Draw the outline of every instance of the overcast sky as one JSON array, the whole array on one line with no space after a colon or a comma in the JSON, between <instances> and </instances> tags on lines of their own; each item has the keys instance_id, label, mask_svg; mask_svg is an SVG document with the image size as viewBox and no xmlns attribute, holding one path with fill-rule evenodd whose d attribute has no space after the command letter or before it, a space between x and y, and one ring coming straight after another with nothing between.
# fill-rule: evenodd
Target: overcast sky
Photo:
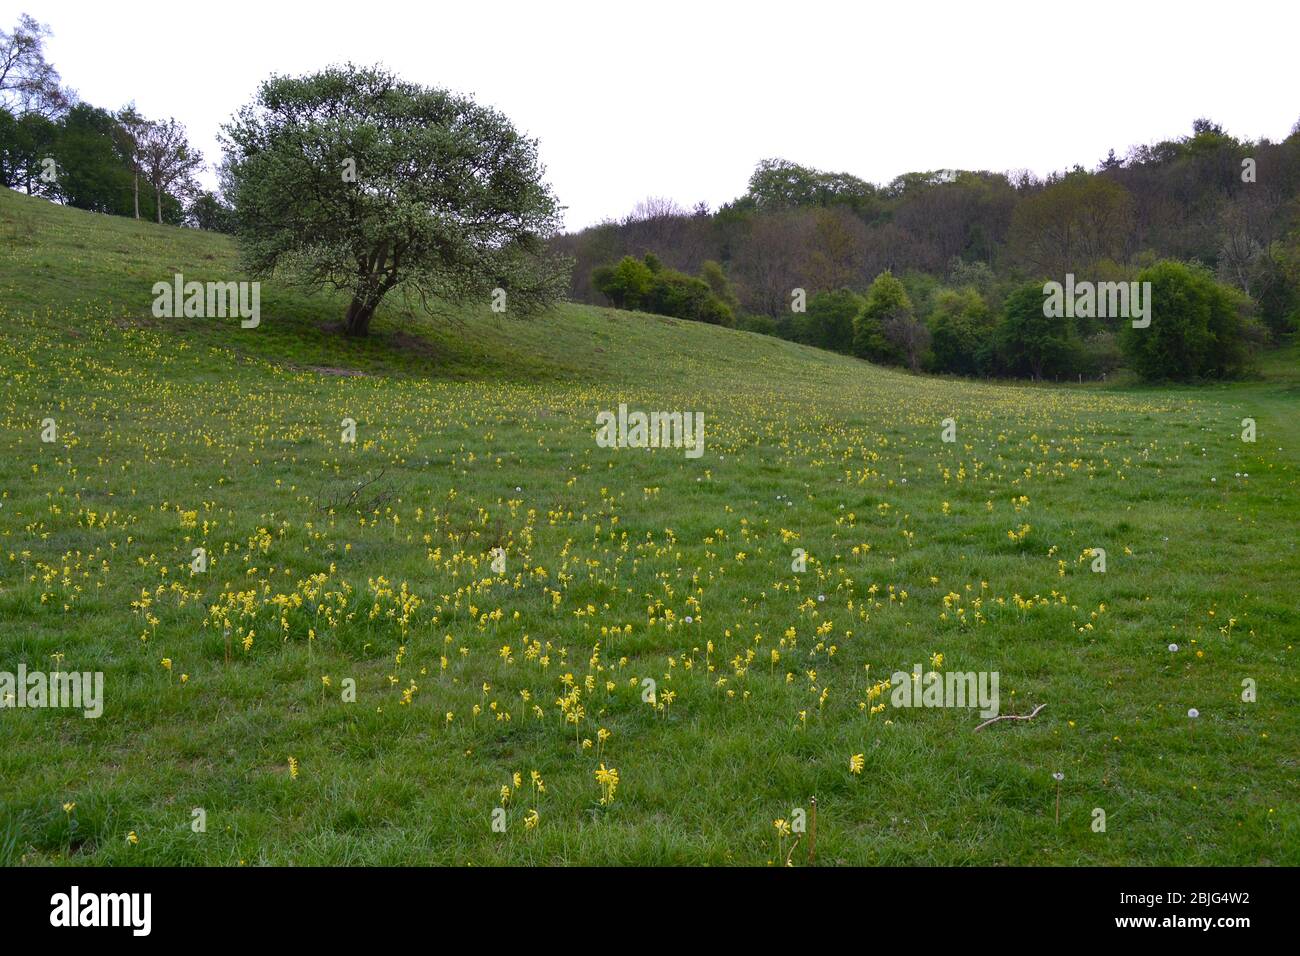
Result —
<instances>
[{"instance_id":1,"label":"overcast sky","mask_svg":"<svg viewBox=\"0 0 1300 956\"><path fill-rule=\"evenodd\" d=\"M1296 47L1300 6L1293 0L1276 3L1009 3L726 2L711 0L638 2L402 2L246 0L111 3L106 0L0 0L0 20L8 30L23 11L53 27L49 58L85 101L114 110L132 99L148 117L176 116L211 161L218 157L218 129L271 72L295 74L346 61L383 64L409 80L462 92L499 109L539 142L541 154L571 230L624 214L649 194L714 207L741 194L758 159L775 156L884 183L902 172L943 168L1057 170L1079 163L1092 167L1108 150L1183 134L1196 116L1208 115L1237 137L1282 139L1300 116Z\"/></svg>"}]
</instances>

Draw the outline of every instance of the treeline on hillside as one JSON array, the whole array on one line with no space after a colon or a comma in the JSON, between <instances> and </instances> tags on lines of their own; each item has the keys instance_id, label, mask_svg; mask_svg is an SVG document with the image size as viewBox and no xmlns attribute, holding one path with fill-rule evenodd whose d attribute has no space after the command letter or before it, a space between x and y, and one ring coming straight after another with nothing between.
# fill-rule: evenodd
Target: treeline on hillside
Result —
<instances>
[{"instance_id":1,"label":"treeline on hillside","mask_svg":"<svg viewBox=\"0 0 1300 956\"><path fill-rule=\"evenodd\" d=\"M44 46L50 30L25 14L11 32L0 31L0 185L90 211L222 231L232 231L231 211L215 194L201 189L194 176L204 167L203 155L189 144L184 127L173 119L150 120L140 115L132 104L114 112L80 101L74 92L63 87L58 71L45 58Z\"/></svg>"},{"instance_id":2,"label":"treeline on hillside","mask_svg":"<svg viewBox=\"0 0 1300 956\"><path fill-rule=\"evenodd\" d=\"M1016 310L1031 285L1042 313L1045 281L1063 282L1067 274L1095 283L1147 281L1157 268L1235 311L1232 323L1219 322L1220 348L1234 356L1294 330L1300 317L1300 123L1282 143L1239 141L1210 120L1198 120L1188 136L1132 148L1122 160L1113 151L1091 171L1080 167L1041 179L1030 174L951 170L904 174L882 188L845 173L827 173L782 160L762 161L751 176L746 194L712 214L702 203L689 212L666 200L648 200L622 221L605 223L554 240L576 263L569 294L577 301L611 305L606 271L650 254L676 273L713 276L708 286L721 301L729 301L738 327L924 370L987 376L1100 377L1121 364L1137 367L1125 345L1131 324L1114 316L1063 316L1044 326L1043 361L1028 362L1018 345ZM1150 378L1234 374L1246 366L1234 359L1220 370L1179 371L1171 358L1166 376L1146 365ZM1196 327L1211 323L1204 309Z\"/></svg>"}]
</instances>

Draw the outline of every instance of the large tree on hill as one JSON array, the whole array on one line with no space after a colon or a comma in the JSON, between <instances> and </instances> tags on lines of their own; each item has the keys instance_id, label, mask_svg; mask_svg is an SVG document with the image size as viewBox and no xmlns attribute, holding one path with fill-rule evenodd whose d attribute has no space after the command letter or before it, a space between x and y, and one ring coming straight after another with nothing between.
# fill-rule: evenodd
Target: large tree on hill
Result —
<instances>
[{"instance_id":1,"label":"large tree on hill","mask_svg":"<svg viewBox=\"0 0 1300 956\"><path fill-rule=\"evenodd\" d=\"M247 267L256 275L280 274L312 286L331 285L351 295L344 326L348 336L366 336L377 305L397 285L429 309L431 302L489 301L494 289L504 289L509 312L525 313L550 304L562 295L568 280L568 263L544 249L560 226L559 205L543 181L536 141L523 137L502 114L445 91L405 82L381 69L348 65L301 77L274 76L262 84L254 101L225 127L235 209Z\"/></svg>"}]
</instances>

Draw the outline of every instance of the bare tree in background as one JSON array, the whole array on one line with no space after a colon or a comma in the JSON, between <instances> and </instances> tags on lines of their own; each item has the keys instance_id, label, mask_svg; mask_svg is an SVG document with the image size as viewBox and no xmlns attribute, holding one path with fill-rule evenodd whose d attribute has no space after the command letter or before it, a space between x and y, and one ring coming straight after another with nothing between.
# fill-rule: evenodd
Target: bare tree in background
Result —
<instances>
[{"instance_id":1,"label":"bare tree in background","mask_svg":"<svg viewBox=\"0 0 1300 956\"><path fill-rule=\"evenodd\" d=\"M0 106L19 116L35 113L51 119L61 113L71 104L72 97L62 88L60 76L53 66L44 59L44 43L52 35L48 26L40 23L28 14L22 14L12 32L0 32Z\"/></svg>"},{"instance_id":2,"label":"bare tree in background","mask_svg":"<svg viewBox=\"0 0 1300 956\"><path fill-rule=\"evenodd\" d=\"M1275 230L1271 221L1278 206L1261 190L1245 193L1235 200L1223 200L1215 217L1219 226L1221 239L1219 248L1218 273L1221 280L1234 284L1249 296L1253 296L1258 292L1251 285L1261 260L1276 255Z\"/></svg>"},{"instance_id":3,"label":"bare tree in background","mask_svg":"<svg viewBox=\"0 0 1300 956\"><path fill-rule=\"evenodd\" d=\"M163 195L176 186L182 194L192 192L197 188L193 176L203 165L202 153L188 145L185 127L174 119L143 124L138 136L140 168L146 180L154 187L157 207L157 223L162 224Z\"/></svg>"},{"instance_id":4,"label":"bare tree in background","mask_svg":"<svg viewBox=\"0 0 1300 956\"><path fill-rule=\"evenodd\" d=\"M683 208L670 198L651 196L637 203L632 212L625 218L624 223L630 223L683 217L689 214Z\"/></svg>"},{"instance_id":5,"label":"bare tree in background","mask_svg":"<svg viewBox=\"0 0 1300 956\"><path fill-rule=\"evenodd\" d=\"M649 251L656 254L670 267L695 272L703 260L696 237L699 232L699 221L672 199L652 196L637 203L633 210L622 220L622 227L628 243L629 253L638 257Z\"/></svg>"},{"instance_id":6,"label":"bare tree in background","mask_svg":"<svg viewBox=\"0 0 1300 956\"><path fill-rule=\"evenodd\" d=\"M746 235L740 240L735 257L738 268L735 276L740 289L742 304L750 310L776 317L790 314L793 290L797 288L808 290L807 252L811 245L815 225L813 211L805 209L792 209L757 218L751 223Z\"/></svg>"}]
</instances>

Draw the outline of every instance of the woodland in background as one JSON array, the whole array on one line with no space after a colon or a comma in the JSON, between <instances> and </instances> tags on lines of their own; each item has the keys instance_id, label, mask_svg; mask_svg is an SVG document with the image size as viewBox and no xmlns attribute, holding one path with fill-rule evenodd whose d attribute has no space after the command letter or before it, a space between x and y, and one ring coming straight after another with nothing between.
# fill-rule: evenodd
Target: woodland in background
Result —
<instances>
[{"instance_id":1,"label":"woodland in background","mask_svg":"<svg viewBox=\"0 0 1300 956\"><path fill-rule=\"evenodd\" d=\"M713 308L704 319L917 369L982 376L1101 377L1122 364L1139 365L1123 319L1078 320L1037 331L1007 315L1016 294L1036 286L1040 311L1044 280L1131 281L1158 267L1165 282L1176 273L1199 304L1191 320L1201 329L1214 328L1213 309L1229 308L1237 316L1215 348L1246 352L1295 330L1300 309L1300 122L1282 143L1241 141L1204 118L1185 137L1132 148L1123 159L1111 153L1092 170L1076 168L1041 179L1030 173L950 170L904 174L882 188L846 173L827 173L782 160L765 160L753 171L746 194L712 213L703 203L688 211L667 200L649 199L626 217L557 238L554 245L576 260L570 293L575 301L654 309L648 300L630 306L612 272L637 272L630 260L648 261L685 278L697 276L728 309ZM1239 373L1246 363L1233 360L1234 371L1202 369L1146 377L1201 377ZM792 311L794 289L806 290L807 311ZM1048 358L1024 358L1026 335ZM1174 348L1163 366L1177 372ZM1036 341L1040 331L1058 341Z\"/></svg>"}]
</instances>

